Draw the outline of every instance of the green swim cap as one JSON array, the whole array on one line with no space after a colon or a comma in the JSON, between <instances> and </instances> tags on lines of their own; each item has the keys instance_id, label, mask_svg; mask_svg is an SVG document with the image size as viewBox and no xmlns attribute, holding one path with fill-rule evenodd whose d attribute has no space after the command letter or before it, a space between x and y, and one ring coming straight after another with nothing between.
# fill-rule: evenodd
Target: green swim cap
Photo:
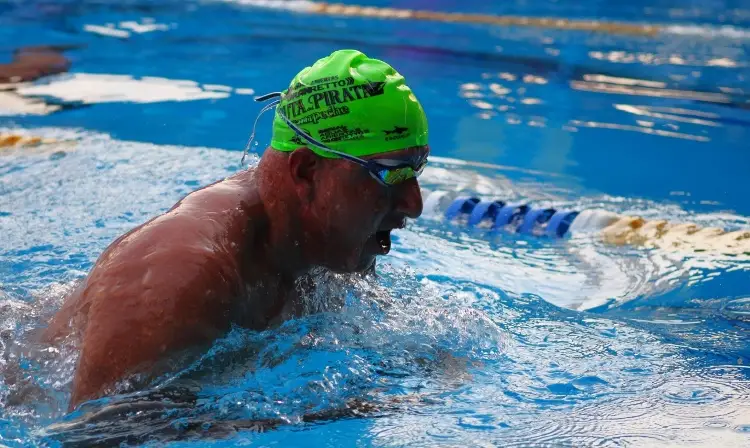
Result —
<instances>
[{"instance_id":1,"label":"green swim cap","mask_svg":"<svg viewBox=\"0 0 750 448\"><path fill-rule=\"evenodd\" d=\"M287 152L306 146L323 157L334 158L338 156L310 145L288 126L279 114L284 113L287 118L314 139L335 150L359 157L426 145L428 141L428 128L426 116L418 100L406 84L403 76L385 62L369 58L357 50L339 50L307 67L297 74L283 95L275 113L271 148Z\"/></svg>"}]
</instances>

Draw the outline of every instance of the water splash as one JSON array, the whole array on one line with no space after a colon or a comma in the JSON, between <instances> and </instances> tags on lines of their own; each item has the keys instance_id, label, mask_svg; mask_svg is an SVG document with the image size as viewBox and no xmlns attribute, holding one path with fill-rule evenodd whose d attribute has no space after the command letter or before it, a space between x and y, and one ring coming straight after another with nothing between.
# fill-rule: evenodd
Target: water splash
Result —
<instances>
[{"instance_id":1,"label":"water splash","mask_svg":"<svg viewBox=\"0 0 750 448\"><path fill-rule=\"evenodd\" d=\"M308 298L309 309L316 313L286 323L276 330L256 332L236 328L190 367L160 380L150 391L94 401L86 404L63 423L52 425L41 432L46 436L74 444L93 442L141 441L150 437L177 437L200 422L216 429L229 422L269 426L297 424L326 415L386 412L404 395L418 393L425 381L446 384L468 381L473 367L506 355L506 338L502 330L483 312L446 301L437 288L411 281L413 277L385 267L382 281L364 280L352 281L330 273L321 273L317 279L333 285ZM339 296L340 301L331 301L330 295ZM174 433L175 425L185 427ZM165 426L165 417L172 423Z\"/></svg>"}]
</instances>

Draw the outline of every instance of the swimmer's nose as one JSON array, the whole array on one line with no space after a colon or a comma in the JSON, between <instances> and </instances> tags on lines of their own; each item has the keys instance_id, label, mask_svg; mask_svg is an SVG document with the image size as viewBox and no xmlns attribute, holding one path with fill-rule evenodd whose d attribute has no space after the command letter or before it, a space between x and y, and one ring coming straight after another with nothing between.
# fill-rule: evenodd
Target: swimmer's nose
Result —
<instances>
[{"instance_id":1,"label":"swimmer's nose","mask_svg":"<svg viewBox=\"0 0 750 448\"><path fill-rule=\"evenodd\" d=\"M422 214L423 206L422 196L418 181L415 179L410 179L397 187L397 192L395 196L395 210L409 218L414 219L418 218Z\"/></svg>"}]
</instances>

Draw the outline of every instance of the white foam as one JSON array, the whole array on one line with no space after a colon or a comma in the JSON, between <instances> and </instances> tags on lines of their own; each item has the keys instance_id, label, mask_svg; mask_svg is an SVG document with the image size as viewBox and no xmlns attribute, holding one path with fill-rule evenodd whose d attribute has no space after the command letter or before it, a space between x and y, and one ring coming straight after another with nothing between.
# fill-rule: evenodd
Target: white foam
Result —
<instances>
[{"instance_id":1,"label":"white foam","mask_svg":"<svg viewBox=\"0 0 750 448\"><path fill-rule=\"evenodd\" d=\"M587 209L579 213L579 214L571 224L569 229L570 233L590 233L598 231L602 229L622 216L609 211L598 209Z\"/></svg>"},{"instance_id":2,"label":"white foam","mask_svg":"<svg viewBox=\"0 0 750 448\"><path fill-rule=\"evenodd\" d=\"M83 29L88 32L104 36L120 38L129 38L131 34L129 31L117 29L112 26L88 25L84 25Z\"/></svg>"},{"instance_id":3,"label":"white foam","mask_svg":"<svg viewBox=\"0 0 750 448\"><path fill-rule=\"evenodd\" d=\"M223 85L215 84L205 84L204 83L203 88L207 90L216 91L230 92L233 90L232 87Z\"/></svg>"},{"instance_id":4,"label":"white foam","mask_svg":"<svg viewBox=\"0 0 750 448\"><path fill-rule=\"evenodd\" d=\"M231 96L227 91L205 90L193 81L173 80L162 78L146 78L136 79L128 75L117 75L76 73L49 78L46 82L22 87L18 89L18 94L25 96L49 96L70 102L81 102L89 104L115 102L149 103L169 101L189 101L207 99L222 99Z\"/></svg>"},{"instance_id":5,"label":"white foam","mask_svg":"<svg viewBox=\"0 0 750 448\"><path fill-rule=\"evenodd\" d=\"M444 211L448 203L455 197L455 192L451 192L438 190L423 194L424 200L423 211L423 215L427 217L434 217Z\"/></svg>"},{"instance_id":6,"label":"white foam","mask_svg":"<svg viewBox=\"0 0 750 448\"><path fill-rule=\"evenodd\" d=\"M170 29L169 25L164 24L154 23L140 23L133 21L125 21L119 23L119 27L125 29L131 30L133 32L141 34L156 31L165 31Z\"/></svg>"},{"instance_id":7,"label":"white foam","mask_svg":"<svg viewBox=\"0 0 750 448\"><path fill-rule=\"evenodd\" d=\"M18 95L13 92L6 92L0 91L0 116L40 115L46 115L60 109L60 106L54 105L48 105L38 100L25 98Z\"/></svg>"}]
</instances>

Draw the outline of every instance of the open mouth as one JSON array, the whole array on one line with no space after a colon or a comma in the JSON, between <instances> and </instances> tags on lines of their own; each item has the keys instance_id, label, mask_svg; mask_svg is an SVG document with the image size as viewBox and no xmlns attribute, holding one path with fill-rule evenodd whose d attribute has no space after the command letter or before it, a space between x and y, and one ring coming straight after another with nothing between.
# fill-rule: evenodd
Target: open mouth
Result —
<instances>
[{"instance_id":1,"label":"open mouth","mask_svg":"<svg viewBox=\"0 0 750 448\"><path fill-rule=\"evenodd\" d=\"M391 238L390 236L391 230L382 230L375 233L375 238L378 244L380 249L380 253L384 255L389 253L391 246Z\"/></svg>"},{"instance_id":2,"label":"open mouth","mask_svg":"<svg viewBox=\"0 0 750 448\"><path fill-rule=\"evenodd\" d=\"M392 245L391 232L396 229L401 229L405 227L406 223L404 218L394 218L383 221L379 228L371 238L371 243L374 247L372 249L380 255L384 255L389 253Z\"/></svg>"}]
</instances>

